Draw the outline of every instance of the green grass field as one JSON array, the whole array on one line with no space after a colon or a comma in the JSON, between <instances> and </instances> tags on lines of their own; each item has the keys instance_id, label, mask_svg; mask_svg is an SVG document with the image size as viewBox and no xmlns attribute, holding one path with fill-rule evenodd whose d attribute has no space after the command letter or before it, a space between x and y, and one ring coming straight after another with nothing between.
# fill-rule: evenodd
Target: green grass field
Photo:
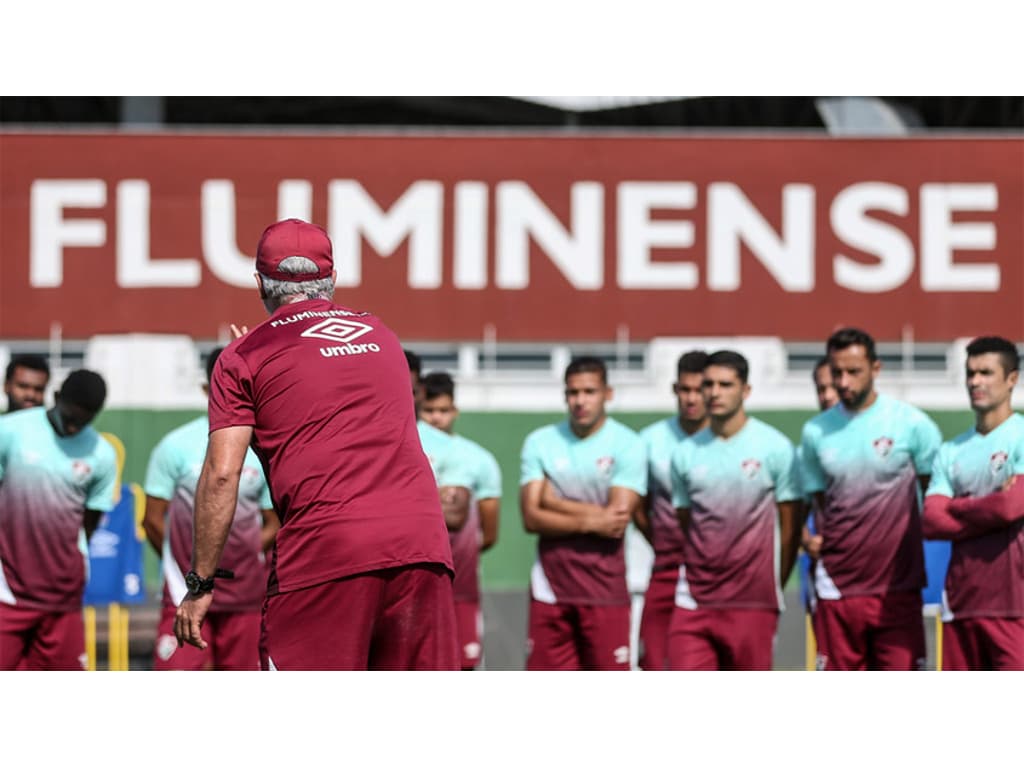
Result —
<instances>
[{"instance_id":1,"label":"green grass field","mask_svg":"<svg viewBox=\"0 0 1024 768\"><path fill-rule=\"evenodd\" d=\"M486 590L513 590L526 588L535 549L535 536L523 531L518 508L519 451L527 434L535 428L565 418L564 413L506 413L463 413L456 426L461 433L485 446L495 454L503 472L503 498L499 537L497 545L482 557L482 587ZM143 484L148 456L158 440L170 430L201 414L197 411L108 410L102 413L95 423L97 429L114 433L124 442L126 449L124 481ZM779 429L796 442L803 424L816 412L799 410L754 412L758 417ZM929 411L947 439L969 427L974 422L970 411ZM612 413L614 417L633 428L638 429L668 415L668 411L656 413L652 412ZM159 562L149 546L145 548L147 588L152 591L159 587Z\"/></svg>"}]
</instances>

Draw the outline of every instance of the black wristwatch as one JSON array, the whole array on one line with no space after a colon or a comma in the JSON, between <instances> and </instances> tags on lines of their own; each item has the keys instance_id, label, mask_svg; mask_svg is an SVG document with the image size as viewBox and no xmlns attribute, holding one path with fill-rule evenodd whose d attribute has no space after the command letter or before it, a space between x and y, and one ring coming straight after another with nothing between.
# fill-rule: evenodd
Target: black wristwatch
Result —
<instances>
[{"instance_id":1,"label":"black wristwatch","mask_svg":"<svg viewBox=\"0 0 1024 768\"><path fill-rule=\"evenodd\" d=\"M185 583L189 593L197 596L212 592L214 589L215 578L234 578L233 572L222 569L216 569L213 576L206 578L200 577L194 570L190 570L185 576Z\"/></svg>"}]
</instances>

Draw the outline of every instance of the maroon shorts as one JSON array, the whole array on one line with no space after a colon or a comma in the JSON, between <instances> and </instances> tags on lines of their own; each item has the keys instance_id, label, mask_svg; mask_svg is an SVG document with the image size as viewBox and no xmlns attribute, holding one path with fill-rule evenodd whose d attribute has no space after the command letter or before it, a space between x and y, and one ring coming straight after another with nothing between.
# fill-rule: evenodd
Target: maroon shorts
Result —
<instances>
[{"instance_id":1,"label":"maroon shorts","mask_svg":"<svg viewBox=\"0 0 1024 768\"><path fill-rule=\"evenodd\" d=\"M1018 617L1006 618L980 617L974 618L957 619L943 625L942 669L953 671L984 670L1007 671L1024 671L1024 618Z\"/></svg>"},{"instance_id":2,"label":"maroon shorts","mask_svg":"<svg viewBox=\"0 0 1024 768\"><path fill-rule=\"evenodd\" d=\"M469 602L455 601L455 609L458 641L461 657L461 668L466 671L477 669L482 659L482 646L481 642L482 630L482 615L479 602Z\"/></svg>"},{"instance_id":3,"label":"maroon shorts","mask_svg":"<svg viewBox=\"0 0 1024 768\"><path fill-rule=\"evenodd\" d=\"M531 599L529 610L526 670L613 670L628 671L630 667L630 605L575 605L547 604Z\"/></svg>"},{"instance_id":4,"label":"maroon shorts","mask_svg":"<svg viewBox=\"0 0 1024 768\"><path fill-rule=\"evenodd\" d=\"M750 671L771 670L775 634L778 622L778 612L769 610L723 609L699 609L692 610L676 607L673 613L668 634L668 668L674 670L711 670Z\"/></svg>"},{"instance_id":5,"label":"maroon shorts","mask_svg":"<svg viewBox=\"0 0 1024 768\"><path fill-rule=\"evenodd\" d=\"M81 611L51 612L4 604L0 604L0 670L44 670L81 671L87 669L87 657L85 646L84 625Z\"/></svg>"},{"instance_id":6,"label":"maroon shorts","mask_svg":"<svg viewBox=\"0 0 1024 768\"><path fill-rule=\"evenodd\" d=\"M196 670L259 671L259 640L261 616L260 611L238 612L211 612L206 615L201 630L201 635L208 645L205 651L185 643L180 649L174 634L175 605L165 601L162 608L154 651L153 669L161 671L168 670Z\"/></svg>"},{"instance_id":7,"label":"maroon shorts","mask_svg":"<svg viewBox=\"0 0 1024 768\"><path fill-rule=\"evenodd\" d=\"M813 621L818 650L817 665L819 670L887 670L906 671L923 669L926 661L926 646L920 591L891 593L883 596L854 596L831 600L818 599Z\"/></svg>"},{"instance_id":8,"label":"maroon shorts","mask_svg":"<svg viewBox=\"0 0 1024 768\"><path fill-rule=\"evenodd\" d=\"M669 628L675 604L675 593L679 577L677 568L669 568L652 572L649 584L644 599L643 611L639 631L639 644L638 663L640 668L646 670L663 670L667 668L667 640Z\"/></svg>"},{"instance_id":9,"label":"maroon shorts","mask_svg":"<svg viewBox=\"0 0 1024 768\"><path fill-rule=\"evenodd\" d=\"M451 572L441 564L423 563L358 574L300 590L268 596L264 606L264 669L295 670L456 670L460 668Z\"/></svg>"}]
</instances>

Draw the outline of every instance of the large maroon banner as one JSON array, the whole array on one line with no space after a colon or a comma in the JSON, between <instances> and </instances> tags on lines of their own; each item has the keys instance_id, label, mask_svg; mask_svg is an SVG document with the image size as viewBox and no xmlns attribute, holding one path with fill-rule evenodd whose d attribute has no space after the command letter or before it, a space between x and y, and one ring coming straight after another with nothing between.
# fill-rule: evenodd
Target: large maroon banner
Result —
<instances>
[{"instance_id":1,"label":"large maroon banner","mask_svg":"<svg viewBox=\"0 0 1024 768\"><path fill-rule=\"evenodd\" d=\"M401 336L413 340L473 340L492 332L498 340L612 340L623 330L634 340L677 335L776 335L792 340L820 340L839 324L859 324L880 339L898 339L908 325L917 340L942 340L991 332L1024 339L1024 141L1012 138L868 139L562 135L162 133L149 134L0 132L0 338L42 338L59 321L67 339L102 333L173 332L208 340L227 322L254 324L265 318L252 278L255 243L266 224L293 215L326 226L334 243L339 303L379 313Z\"/></svg>"}]
</instances>

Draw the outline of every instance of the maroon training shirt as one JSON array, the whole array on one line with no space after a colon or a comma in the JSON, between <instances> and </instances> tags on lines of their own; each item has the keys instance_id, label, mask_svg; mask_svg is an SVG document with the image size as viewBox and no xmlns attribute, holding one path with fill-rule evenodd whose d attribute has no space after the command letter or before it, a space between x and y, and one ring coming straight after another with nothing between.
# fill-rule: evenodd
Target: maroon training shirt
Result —
<instances>
[{"instance_id":1,"label":"maroon training shirt","mask_svg":"<svg viewBox=\"0 0 1024 768\"><path fill-rule=\"evenodd\" d=\"M253 448L263 463L282 526L276 537L276 583L272 576L268 593L287 592L358 573L417 563L439 563L453 569L448 536L431 467L419 441L406 359L397 336L372 314L347 309L326 300L305 300L280 307L270 318L227 347L217 361L210 386L209 417L211 432L231 426L253 426Z\"/></svg>"}]
</instances>

